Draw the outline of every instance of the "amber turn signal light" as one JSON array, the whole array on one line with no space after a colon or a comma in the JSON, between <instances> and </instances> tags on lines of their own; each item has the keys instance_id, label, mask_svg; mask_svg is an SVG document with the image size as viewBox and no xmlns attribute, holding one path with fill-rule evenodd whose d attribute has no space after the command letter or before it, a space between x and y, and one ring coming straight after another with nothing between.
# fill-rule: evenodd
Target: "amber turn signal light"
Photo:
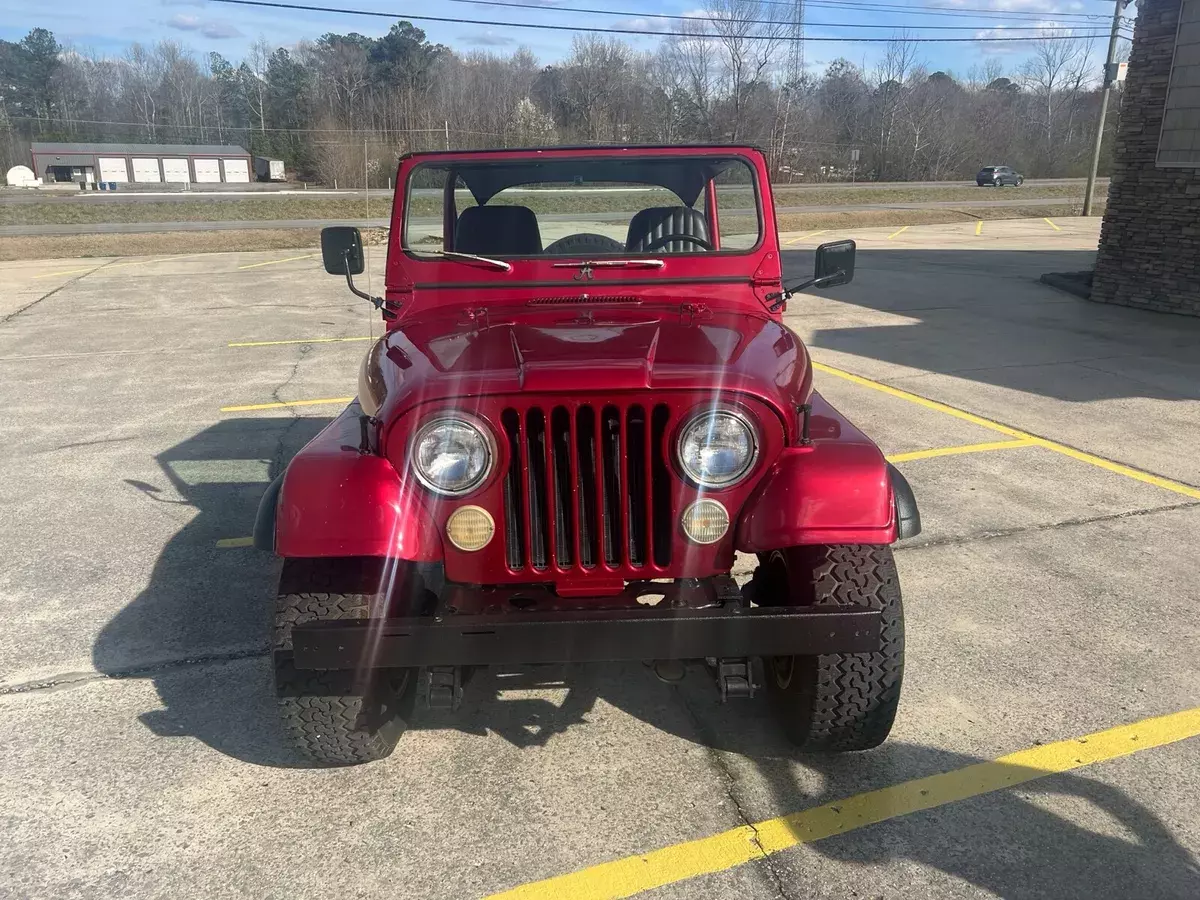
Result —
<instances>
[{"instance_id":1,"label":"amber turn signal light","mask_svg":"<svg viewBox=\"0 0 1200 900\"><path fill-rule=\"evenodd\" d=\"M711 544L720 540L728 530L730 522L726 508L716 500L705 498L696 501L687 507L682 514L681 523L684 532L688 539L697 544Z\"/></svg>"},{"instance_id":2,"label":"amber turn signal light","mask_svg":"<svg viewBox=\"0 0 1200 900\"><path fill-rule=\"evenodd\" d=\"M458 549L469 552L480 550L490 542L495 532L494 518L483 508L476 506L463 506L453 512L446 523L446 534L451 543Z\"/></svg>"}]
</instances>

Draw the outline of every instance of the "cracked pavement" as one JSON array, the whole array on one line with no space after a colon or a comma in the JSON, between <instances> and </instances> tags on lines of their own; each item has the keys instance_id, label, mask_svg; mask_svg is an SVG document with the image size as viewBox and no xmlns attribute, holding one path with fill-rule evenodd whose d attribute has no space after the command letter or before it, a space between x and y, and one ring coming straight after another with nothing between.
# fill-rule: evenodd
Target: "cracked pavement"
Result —
<instances>
[{"instance_id":1,"label":"cracked pavement","mask_svg":"<svg viewBox=\"0 0 1200 900\"><path fill-rule=\"evenodd\" d=\"M906 681L896 728L883 748L853 757L798 755L782 741L762 700L721 705L701 670L670 687L640 664L494 671L474 678L457 715L423 711L390 760L348 770L310 770L280 741L272 705L266 629L276 564L265 554L216 542L249 535L258 498L280 466L337 411L307 406L222 415L221 406L352 395L365 342L230 348L229 342L363 336L380 323L313 259L239 270L295 252L194 257L118 268L73 260L0 263L0 373L3 385L0 598L8 626L0 632L0 897L373 897L460 900L707 835L1017 750L1200 704L1197 623L1200 502L1037 446L900 462L919 499L926 532L896 549L908 620ZM1097 223L1062 219L1057 233L1038 221L965 225L861 230L855 282L792 301L787 317L819 361L1185 485L1200 486L1200 321L1090 305L1035 282L1042 272L1087 268ZM655 889L661 898L1200 897L1200 742L1194 739L779 852L755 863ZM890 454L995 441L994 431L820 372L816 386ZM793 275L809 269L814 238L784 252Z\"/></svg>"}]
</instances>

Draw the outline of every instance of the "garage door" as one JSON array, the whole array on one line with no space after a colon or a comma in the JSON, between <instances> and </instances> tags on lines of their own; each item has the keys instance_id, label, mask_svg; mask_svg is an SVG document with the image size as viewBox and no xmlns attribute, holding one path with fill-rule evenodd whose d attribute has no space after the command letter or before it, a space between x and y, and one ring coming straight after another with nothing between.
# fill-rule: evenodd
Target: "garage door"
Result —
<instances>
[{"instance_id":1,"label":"garage door","mask_svg":"<svg viewBox=\"0 0 1200 900\"><path fill-rule=\"evenodd\" d=\"M227 159L223 160L225 172L225 182L237 182L244 183L249 182L249 169L247 159Z\"/></svg>"},{"instance_id":2,"label":"garage door","mask_svg":"<svg viewBox=\"0 0 1200 900\"><path fill-rule=\"evenodd\" d=\"M161 180L159 169L159 163L157 158L133 158L132 163L134 182L160 182Z\"/></svg>"},{"instance_id":3,"label":"garage door","mask_svg":"<svg viewBox=\"0 0 1200 900\"><path fill-rule=\"evenodd\" d=\"M190 173L187 159L163 159L162 164L165 177L165 181L176 183L186 183L190 181Z\"/></svg>"},{"instance_id":4,"label":"garage door","mask_svg":"<svg viewBox=\"0 0 1200 900\"><path fill-rule=\"evenodd\" d=\"M194 159L193 163L195 169L196 181L200 183L213 183L221 181L221 174L219 160L215 159Z\"/></svg>"},{"instance_id":5,"label":"garage door","mask_svg":"<svg viewBox=\"0 0 1200 900\"><path fill-rule=\"evenodd\" d=\"M125 158L104 158L102 157L98 159L100 171L100 180L110 182L128 182L128 176Z\"/></svg>"}]
</instances>

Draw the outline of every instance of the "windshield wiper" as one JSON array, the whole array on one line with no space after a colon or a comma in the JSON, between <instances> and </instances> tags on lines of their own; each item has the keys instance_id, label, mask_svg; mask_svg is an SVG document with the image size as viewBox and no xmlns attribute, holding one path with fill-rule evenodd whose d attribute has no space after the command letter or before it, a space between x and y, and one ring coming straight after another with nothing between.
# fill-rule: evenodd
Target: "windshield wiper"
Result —
<instances>
[{"instance_id":1,"label":"windshield wiper","mask_svg":"<svg viewBox=\"0 0 1200 900\"><path fill-rule=\"evenodd\" d=\"M484 263L506 272L512 272L512 265L502 260L462 252L438 250L418 250L414 248L405 248L419 254L430 254L458 260Z\"/></svg>"},{"instance_id":2,"label":"windshield wiper","mask_svg":"<svg viewBox=\"0 0 1200 900\"><path fill-rule=\"evenodd\" d=\"M647 259L635 258L637 259L610 259L588 260L555 263L553 267L593 269L591 268L628 267L664 268L665 264L664 260L651 258Z\"/></svg>"}]
</instances>

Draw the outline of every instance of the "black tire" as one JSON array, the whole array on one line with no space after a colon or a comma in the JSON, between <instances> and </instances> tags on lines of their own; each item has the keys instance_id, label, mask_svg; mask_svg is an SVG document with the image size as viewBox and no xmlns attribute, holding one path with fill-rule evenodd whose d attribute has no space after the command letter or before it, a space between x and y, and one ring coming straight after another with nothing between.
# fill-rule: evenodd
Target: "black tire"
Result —
<instances>
[{"instance_id":1,"label":"black tire","mask_svg":"<svg viewBox=\"0 0 1200 900\"><path fill-rule=\"evenodd\" d=\"M901 594L892 552L888 546L854 545L796 547L766 555L754 576L756 601L763 605L805 604L865 607L882 611L880 647L873 653L782 657L764 659L768 695L777 718L788 739L803 749L841 752L866 750L880 745L890 733L899 702L904 666L904 627Z\"/></svg>"},{"instance_id":2,"label":"black tire","mask_svg":"<svg viewBox=\"0 0 1200 900\"><path fill-rule=\"evenodd\" d=\"M299 623L317 620L362 619L384 615L380 594L370 592L369 584L387 583L376 580L363 584L363 570L334 561L292 560L285 562L276 602L274 636L274 668L278 706L283 725L294 745L310 760L319 766L344 766L379 760L391 754L406 728L415 703L418 669L296 670L292 657L292 628Z\"/></svg>"}]
</instances>

